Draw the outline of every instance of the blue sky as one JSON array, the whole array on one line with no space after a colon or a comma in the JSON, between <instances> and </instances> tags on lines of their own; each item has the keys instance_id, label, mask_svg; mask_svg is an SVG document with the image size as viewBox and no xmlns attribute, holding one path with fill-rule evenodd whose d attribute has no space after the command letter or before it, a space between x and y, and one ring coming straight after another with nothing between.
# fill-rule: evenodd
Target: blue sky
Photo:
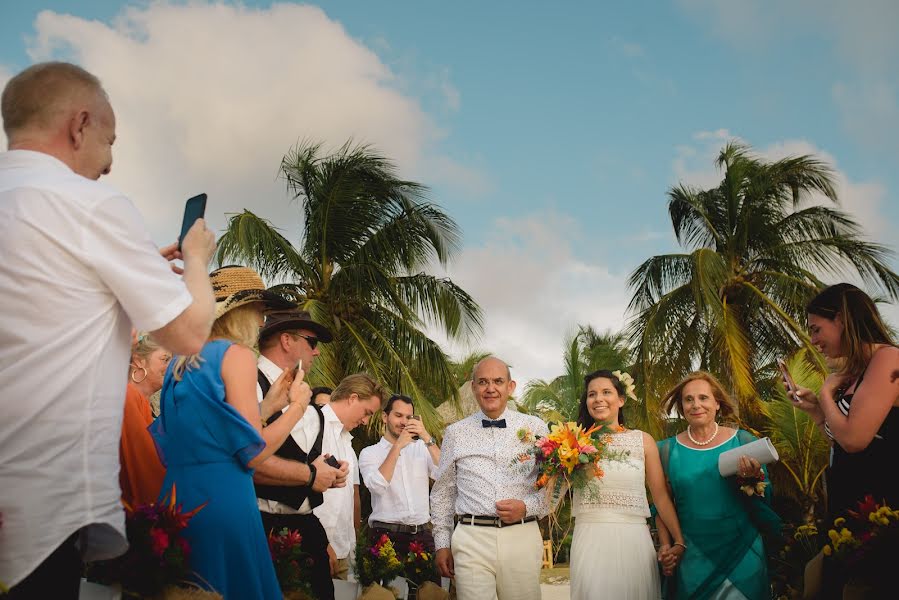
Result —
<instances>
[{"instance_id":1,"label":"blue sky","mask_svg":"<svg viewBox=\"0 0 899 600\"><path fill-rule=\"evenodd\" d=\"M224 214L247 206L294 232L300 225L275 178L278 157L297 139L314 138L336 146L349 136L375 144L397 160L404 175L432 186L432 196L461 224L464 246L449 272L483 304L488 322L484 338L467 346L491 349L519 367L518 380L555 375L561 367L562 337L578 323L617 328L625 322L626 277L643 259L676 248L667 218L665 191L679 180L706 186L716 182L712 159L727 139L741 138L766 156L813 152L831 161L838 170L845 208L855 214L875 240L892 245L899 212L893 199L899 186L899 44L891 29L899 20L899 4L881 0L851 6L838 0L722 3L703 0L625 3L452 2L324 2L316 5L140 3L100 1L0 2L0 81L31 62L52 57L76 60L103 78L118 114L120 139L111 181L134 197L160 243L175 235L184 196L207 189L224 225Z\"/></svg>"}]
</instances>

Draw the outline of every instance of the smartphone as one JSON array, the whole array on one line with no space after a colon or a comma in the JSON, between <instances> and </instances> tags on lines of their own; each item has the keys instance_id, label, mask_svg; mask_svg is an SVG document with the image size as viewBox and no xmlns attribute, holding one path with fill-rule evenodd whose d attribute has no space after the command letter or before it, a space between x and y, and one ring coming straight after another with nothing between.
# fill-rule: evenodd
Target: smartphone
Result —
<instances>
[{"instance_id":1,"label":"smartphone","mask_svg":"<svg viewBox=\"0 0 899 600\"><path fill-rule=\"evenodd\" d=\"M419 415L412 415L411 418L420 422L421 422L421 416ZM421 436L415 435L411 438L414 440L419 440Z\"/></svg>"},{"instance_id":2,"label":"smartphone","mask_svg":"<svg viewBox=\"0 0 899 600\"><path fill-rule=\"evenodd\" d=\"M339 461L333 456L329 456L323 461L327 464L336 469L339 469L340 467Z\"/></svg>"},{"instance_id":3,"label":"smartphone","mask_svg":"<svg viewBox=\"0 0 899 600\"><path fill-rule=\"evenodd\" d=\"M207 194L202 193L188 199L185 204L185 207L180 235L178 239L178 250L181 251L182 243L187 233L196 220L204 217L207 198Z\"/></svg>"},{"instance_id":4,"label":"smartphone","mask_svg":"<svg viewBox=\"0 0 899 600\"><path fill-rule=\"evenodd\" d=\"M784 360L778 359L777 363L781 374L788 397L791 401L796 402L795 392L796 392L798 388L789 371Z\"/></svg>"}]
</instances>

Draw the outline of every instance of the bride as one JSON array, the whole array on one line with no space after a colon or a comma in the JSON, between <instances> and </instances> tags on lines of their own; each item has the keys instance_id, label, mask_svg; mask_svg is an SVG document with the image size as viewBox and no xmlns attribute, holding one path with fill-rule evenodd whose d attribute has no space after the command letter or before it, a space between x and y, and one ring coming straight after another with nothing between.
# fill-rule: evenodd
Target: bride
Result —
<instances>
[{"instance_id":1,"label":"bride","mask_svg":"<svg viewBox=\"0 0 899 600\"><path fill-rule=\"evenodd\" d=\"M661 595L656 554L647 523L650 513L645 489L649 488L659 514L675 540L671 551L679 558L686 550L673 504L668 492L655 440L649 434L621 426L621 409L625 401L626 388L620 377L630 381L630 375L600 369L585 377L585 389L580 402L578 424L585 428L601 422L617 428L608 447L610 456L599 461L604 476L591 480L585 488L574 490L572 514L576 518L571 553L571 600L594 600L600 598L627 600L659 599Z\"/></svg>"}]
</instances>

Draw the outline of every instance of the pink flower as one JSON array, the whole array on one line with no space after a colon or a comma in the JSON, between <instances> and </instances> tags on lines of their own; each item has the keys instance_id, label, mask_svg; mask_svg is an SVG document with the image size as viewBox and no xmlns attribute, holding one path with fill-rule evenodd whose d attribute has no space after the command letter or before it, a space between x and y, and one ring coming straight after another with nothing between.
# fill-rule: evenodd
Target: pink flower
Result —
<instances>
[{"instance_id":1,"label":"pink flower","mask_svg":"<svg viewBox=\"0 0 899 600\"><path fill-rule=\"evenodd\" d=\"M161 556L169 546L170 542L168 534L164 530L156 528L151 528L150 532L152 548L153 551L157 556Z\"/></svg>"},{"instance_id":2,"label":"pink flower","mask_svg":"<svg viewBox=\"0 0 899 600\"><path fill-rule=\"evenodd\" d=\"M579 453L593 454L597 452L597 449L591 444L589 445L581 446L579 450L581 452Z\"/></svg>"}]
</instances>

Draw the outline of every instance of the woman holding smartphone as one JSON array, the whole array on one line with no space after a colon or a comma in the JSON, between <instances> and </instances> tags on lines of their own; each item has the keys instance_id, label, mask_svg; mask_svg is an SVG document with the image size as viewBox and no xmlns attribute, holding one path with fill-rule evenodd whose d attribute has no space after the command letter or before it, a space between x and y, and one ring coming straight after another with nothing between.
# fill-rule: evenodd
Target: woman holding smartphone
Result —
<instances>
[{"instance_id":1,"label":"woman holding smartphone","mask_svg":"<svg viewBox=\"0 0 899 600\"><path fill-rule=\"evenodd\" d=\"M895 507L899 504L899 479L892 474L899 461L899 353L872 300L860 289L850 284L842 283L827 288L810 302L807 308L810 339L828 359L843 359L843 367L826 379L818 395L808 389L798 388L793 396L797 407L809 413L833 442L832 457L827 473L828 511L832 518L844 515L847 510L857 508L857 502L870 493L877 501L885 501Z\"/></svg>"},{"instance_id":2,"label":"woman holding smartphone","mask_svg":"<svg viewBox=\"0 0 899 600\"><path fill-rule=\"evenodd\" d=\"M810 339L828 359L843 359L843 367L826 378L818 395L806 388L797 388L792 396L796 406L810 414L832 442L831 459L826 471L828 522L858 508L858 502L870 494L876 502L899 508L899 478L894 474L899 460L899 353L871 298L852 284L842 283L825 289L807 305ZM853 574L842 572L836 564L824 569L826 593L841 594L842 584Z\"/></svg>"}]
</instances>

